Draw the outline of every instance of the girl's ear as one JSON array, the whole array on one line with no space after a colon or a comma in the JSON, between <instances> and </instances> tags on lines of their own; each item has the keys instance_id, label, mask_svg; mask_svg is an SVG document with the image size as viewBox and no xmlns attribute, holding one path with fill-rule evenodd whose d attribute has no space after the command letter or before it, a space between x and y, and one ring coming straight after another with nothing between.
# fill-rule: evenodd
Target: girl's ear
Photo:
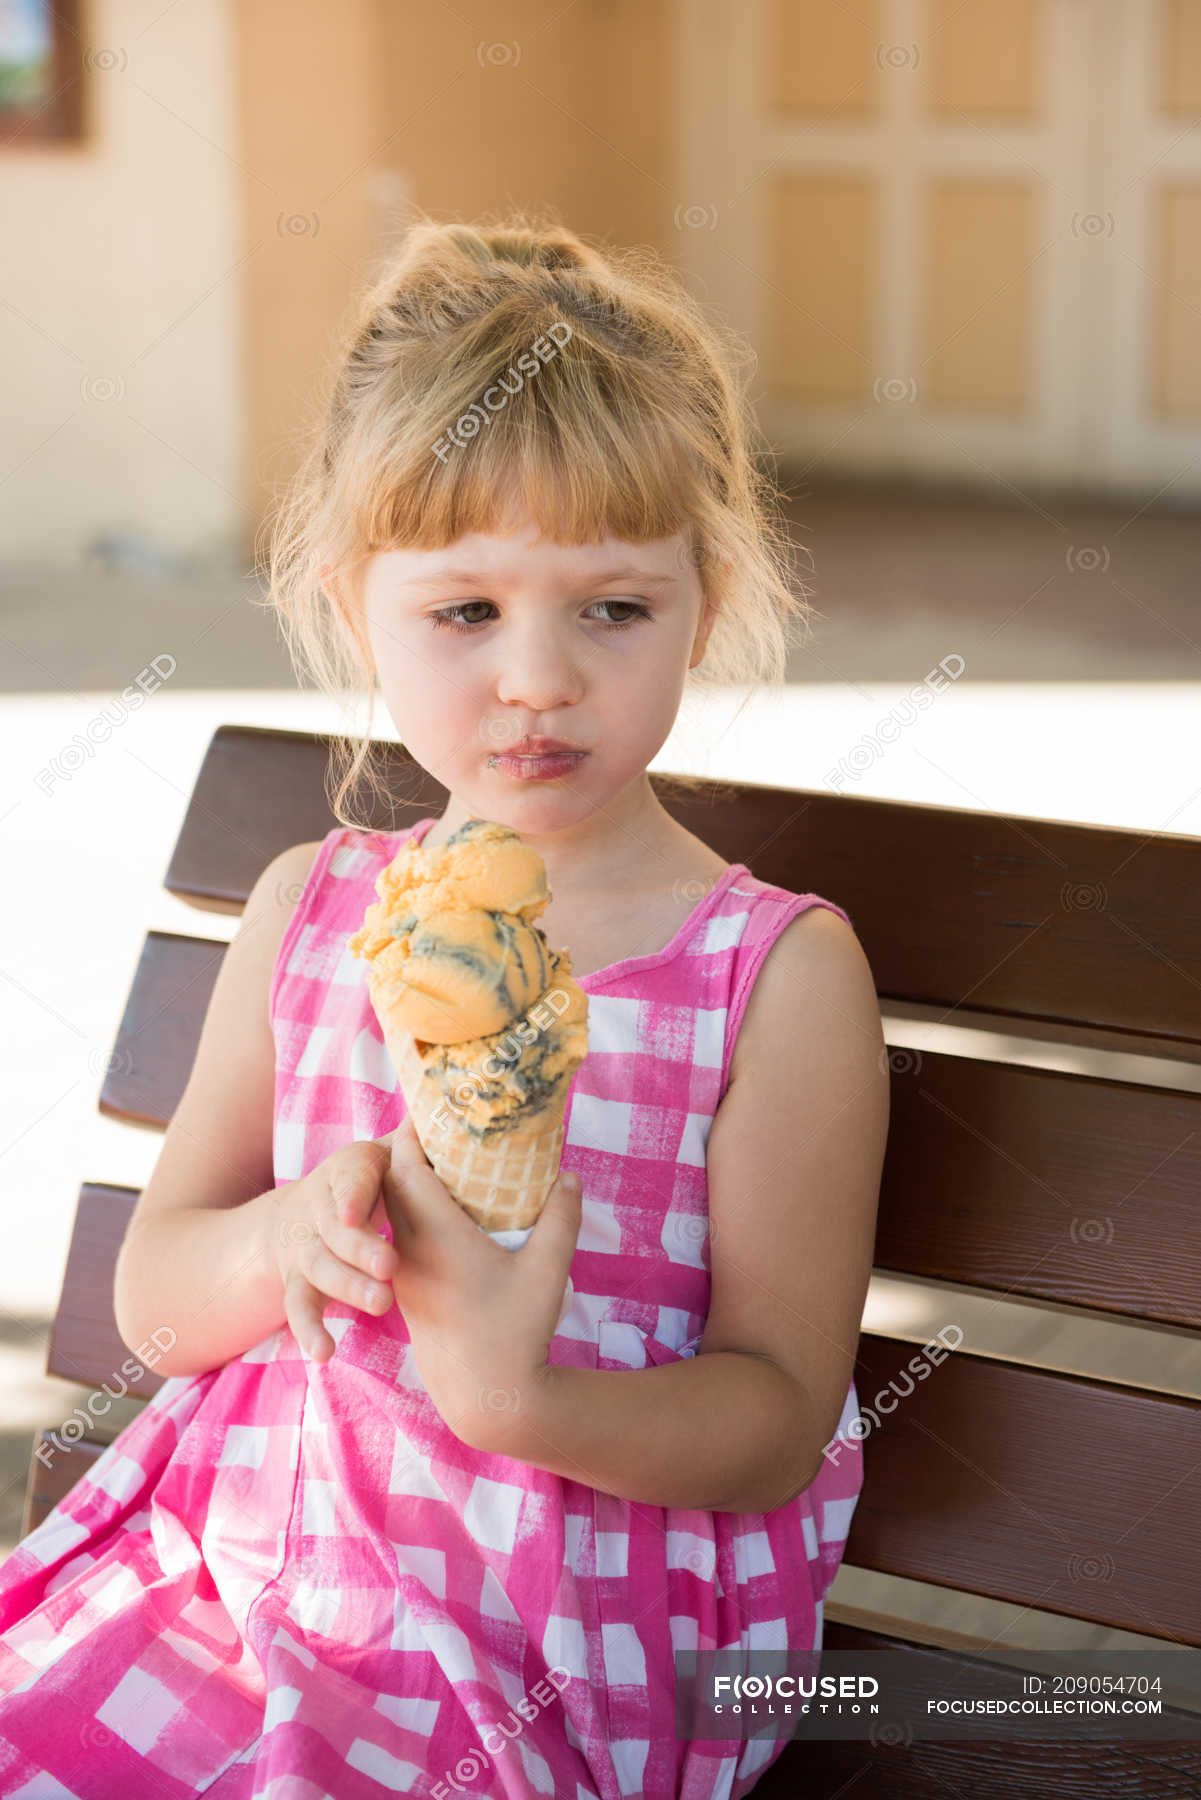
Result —
<instances>
[{"instance_id":1,"label":"girl's ear","mask_svg":"<svg viewBox=\"0 0 1201 1800\"><path fill-rule=\"evenodd\" d=\"M322 546L317 557L320 585L344 634L353 641L368 677L370 691L380 686L374 649L370 638L362 595L363 565L362 560L338 571L333 561L321 554Z\"/></svg>"},{"instance_id":2,"label":"girl's ear","mask_svg":"<svg viewBox=\"0 0 1201 1800\"><path fill-rule=\"evenodd\" d=\"M365 556L346 562L339 568L332 555L322 545L317 552L318 573L321 586L334 609L345 622L358 632L364 615L363 594L366 568L369 557Z\"/></svg>"},{"instance_id":3,"label":"girl's ear","mask_svg":"<svg viewBox=\"0 0 1201 1800\"><path fill-rule=\"evenodd\" d=\"M341 621L344 627L354 634L370 663L374 663L366 639L365 630L353 592L353 585L344 570L340 574L331 560L322 560L319 564L319 578L321 586L335 614Z\"/></svg>"},{"instance_id":4,"label":"girl's ear","mask_svg":"<svg viewBox=\"0 0 1201 1800\"><path fill-rule=\"evenodd\" d=\"M704 603L694 639L689 665L690 670L702 660L716 614L716 604L710 600Z\"/></svg>"},{"instance_id":5,"label":"girl's ear","mask_svg":"<svg viewBox=\"0 0 1201 1800\"><path fill-rule=\"evenodd\" d=\"M327 598L333 606L337 607L340 603L329 578L333 575L333 562L324 559L324 549L319 567L319 577L322 588Z\"/></svg>"}]
</instances>

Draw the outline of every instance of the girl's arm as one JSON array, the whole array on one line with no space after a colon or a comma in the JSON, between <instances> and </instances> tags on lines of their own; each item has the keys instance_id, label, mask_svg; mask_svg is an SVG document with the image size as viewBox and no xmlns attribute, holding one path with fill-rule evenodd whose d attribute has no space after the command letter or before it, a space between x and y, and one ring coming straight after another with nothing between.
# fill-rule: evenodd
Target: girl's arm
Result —
<instances>
[{"instance_id":1,"label":"girl's arm","mask_svg":"<svg viewBox=\"0 0 1201 1800\"><path fill-rule=\"evenodd\" d=\"M237 931L223 955L188 1084L167 1129L156 1165L136 1204L117 1260L113 1297L117 1328L124 1342L161 1375L190 1374L214 1368L261 1341L285 1320L282 1282L265 1248L274 1215L273 1154L275 1050L268 1011L268 990L281 942L320 843L291 846L268 864L251 891ZM150 1357L160 1343L170 1347L151 1365Z\"/></svg>"},{"instance_id":2,"label":"girl's arm","mask_svg":"<svg viewBox=\"0 0 1201 1800\"><path fill-rule=\"evenodd\" d=\"M116 1321L123 1343L155 1373L165 1378L202 1373L220 1366L257 1344L286 1321L282 1276L268 1248L268 1234L277 1228L278 1191L271 1190L234 1207L175 1207L160 1209L126 1237L118 1259L114 1295Z\"/></svg>"},{"instance_id":3,"label":"girl's arm","mask_svg":"<svg viewBox=\"0 0 1201 1800\"><path fill-rule=\"evenodd\" d=\"M714 1511L762 1512L789 1501L810 1485L834 1436L851 1377L873 1254L877 1205L889 1116L889 1070L874 982L858 937L835 913L814 907L794 918L771 947L756 978L735 1046L729 1085L712 1123L707 1149L712 1301L697 1357L641 1370L608 1371L549 1364L513 1410L481 1412L485 1448L633 1501Z\"/></svg>"},{"instance_id":4,"label":"girl's arm","mask_svg":"<svg viewBox=\"0 0 1201 1800\"><path fill-rule=\"evenodd\" d=\"M632 1502L675 1508L765 1513L795 1497L812 1481L821 1457L809 1449L815 1440L810 1397L781 1368L752 1354L734 1351L707 1353L644 1369L609 1371L548 1364L542 1391L529 1407L524 1393L515 1412L500 1412L484 1443L473 1439L474 1447L525 1462Z\"/></svg>"}]
</instances>

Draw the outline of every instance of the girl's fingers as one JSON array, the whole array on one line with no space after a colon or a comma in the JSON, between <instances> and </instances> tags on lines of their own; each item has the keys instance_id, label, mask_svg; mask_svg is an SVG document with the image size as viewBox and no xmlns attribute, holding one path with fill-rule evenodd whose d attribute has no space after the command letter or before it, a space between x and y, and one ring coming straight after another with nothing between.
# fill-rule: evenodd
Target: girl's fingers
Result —
<instances>
[{"instance_id":1,"label":"girl's fingers","mask_svg":"<svg viewBox=\"0 0 1201 1800\"><path fill-rule=\"evenodd\" d=\"M407 1238L413 1234L415 1220L420 1223L421 1207L415 1201L414 1183L422 1177L434 1177L434 1172L422 1148L410 1115L406 1113L401 1123L386 1139L380 1140L381 1148L387 1150L389 1159L385 1169L381 1189L394 1240Z\"/></svg>"},{"instance_id":2,"label":"girl's fingers","mask_svg":"<svg viewBox=\"0 0 1201 1800\"><path fill-rule=\"evenodd\" d=\"M289 1280L285 1296L286 1316L297 1340L315 1360L324 1360L334 1349L334 1339L323 1323L324 1307L332 1300L348 1304L379 1318L389 1309L393 1298L391 1287L368 1280L323 1249L312 1258L312 1278L296 1271Z\"/></svg>"},{"instance_id":3,"label":"girl's fingers","mask_svg":"<svg viewBox=\"0 0 1201 1800\"><path fill-rule=\"evenodd\" d=\"M382 1280L389 1280L397 1265L396 1253L368 1222L376 1214L382 1202L380 1194L380 1172L377 1168L372 1174L369 1182L364 1176L335 1195L332 1185L319 1222L321 1236L339 1258L366 1274Z\"/></svg>"},{"instance_id":4,"label":"girl's fingers","mask_svg":"<svg viewBox=\"0 0 1201 1800\"><path fill-rule=\"evenodd\" d=\"M303 1260L304 1277L326 1298L338 1300L378 1316L388 1309L392 1298L391 1285L373 1279L337 1256L321 1241L309 1246Z\"/></svg>"},{"instance_id":5,"label":"girl's fingers","mask_svg":"<svg viewBox=\"0 0 1201 1800\"><path fill-rule=\"evenodd\" d=\"M288 1323L299 1345L316 1361L326 1360L327 1348L332 1351L333 1340L323 1326L322 1319L325 1298L296 1270L288 1280L285 1295L285 1307Z\"/></svg>"},{"instance_id":6,"label":"girl's fingers","mask_svg":"<svg viewBox=\"0 0 1201 1800\"><path fill-rule=\"evenodd\" d=\"M401 1123L391 1135L390 1148L390 1173L394 1176L428 1176L433 1173L432 1166L421 1144L411 1115L407 1114Z\"/></svg>"},{"instance_id":7,"label":"girl's fingers","mask_svg":"<svg viewBox=\"0 0 1201 1800\"><path fill-rule=\"evenodd\" d=\"M370 1154L357 1156L330 1173L328 1189L332 1212L339 1222L351 1226L362 1226L372 1211L379 1192L383 1171L387 1166L386 1156L382 1158L371 1145L363 1145Z\"/></svg>"},{"instance_id":8,"label":"girl's fingers","mask_svg":"<svg viewBox=\"0 0 1201 1800\"><path fill-rule=\"evenodd\" d=\"M390 1260L390 1266L395 1267L398 1260L398 1251L382 1238L382 1234L386 1229L391 1228L395 1237L395 1226L389 1212L384 1190L382 1185L375 1207L368 1222L371 1231L377 1234L375 1248L384 1250Z\"/></svg>"},{"instance_id":9,"label":"girl's fingers","mask_svg":"<svg viewBox=\"0 0 1201 1800\"><path fill-rule=\"evenodd\" d=\"M393 1156L397 1154L411 1155L415 1149L422 1154L412 1115L407 1112L400 1123L388 1137L381 1141L388 1145Z\"/></svg>"},{"instance_id":10,"label":"girl's fingers","mask_svg":"<svg viewBox=\"0 0 1201 1800\"><path fill-rule=\"evenodd\" d=\"M332 1220L322 1224L322 1236L331 1252L344 1263L363 1275L387 1282L396 1270L398 1261L396 1250L370 1228L353 1228Z\"/></svg>"},{"instance_id":11,"label":"girl's fingers","mask_svg":"<svg viewBox=\"0 0 1201 1800\"><path fill-rule=\"evenodd\" d=\"M456 1204L426 1155L409 1114L405 1118L392 1135L391 1160L388 1177L397 1198L404 1226L419 1230L426 1226L460 1232L471 1224L467 1214Z\"/></svg>"}]
</instances>

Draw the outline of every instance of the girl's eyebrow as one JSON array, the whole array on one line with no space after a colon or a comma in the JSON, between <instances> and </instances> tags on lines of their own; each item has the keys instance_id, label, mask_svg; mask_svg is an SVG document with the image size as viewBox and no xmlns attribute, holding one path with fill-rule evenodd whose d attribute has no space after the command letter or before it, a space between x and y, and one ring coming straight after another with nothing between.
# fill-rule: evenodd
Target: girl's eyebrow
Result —
<instances>
[{"instance_id":1,"label":"girl's eyebrow","mask_svg":"<svg viewBox=\"0 0 1201 1800\"><path fill-rule=\"evenodd\" d=\"M622 567L580 577L576 585L583 587L617 581L630 581L643 585L670 585L675 582L676 576L630 567ZM450 584L491 585L498 578L485 572L449 568L430 575L411 577L403 584L411 588L427 588Z\"/></svg>"}]
</instances>

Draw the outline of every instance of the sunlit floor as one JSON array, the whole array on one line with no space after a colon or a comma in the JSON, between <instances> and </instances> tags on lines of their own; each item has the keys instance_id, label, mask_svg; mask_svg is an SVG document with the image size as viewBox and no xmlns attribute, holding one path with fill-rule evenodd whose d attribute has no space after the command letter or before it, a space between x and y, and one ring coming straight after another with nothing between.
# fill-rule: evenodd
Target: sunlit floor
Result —
<instances>
[{"instance_id":1,"label":"sunlit floor","mask_svg":"<svg viewBox=\"0 0 1201 1800\"><path fill-rule=\"evenodd\" d=\"M93 589L89 621L83 578L20 586L9 618L0 720L0 845L6 877L0 894L6 1029L0 1049L0 1189L6 1253L0 1264L0 1557L17 1540L33 1428L63 1419L86 1393L45 1377L43 1363L82 1179L141 1186L156 1158L160 1137L101 1119L96 1103L114 1033L148 928L228 937L236 921L197 913L164 893L161 885L195 775L215 727L231 722L329 732L348 718L321 696L298 692L266 619L246 616L248 585L226 576L220 602L202 582L165 587L106 574ZM841 784L845 792L1201 836L1201 621L1194 620L1198 550L1196 521L1168 519L1141 580L1110 565L1126 600L1091 567L1052 626L1031 593L1061 591L1041 569L1076 545L1103 544L1103 522L1025 523L1047 542L1012 554L1003 592L995 579L984 622L963 589L947 583L946 544L900 500L886 536L832 500L821 503L826 551L812 643L793 658L794 681L780 689L689 701L655 766L803 789ZM1168 1340L1119 1326L1080 1330L999 1305L977 1315L975 1347L1119 1381L1144 1381L1201 1396L1201 1361L1190 1347L1171 1361ZM919 1341L944 1322L920 1284L875 1280L866 1323ZM943 1622L1023 1638L1017 1609L948 1595ZM843 1571L835 1591L852 1604L905 1606L907 1585ZM140 707L115 700L149 658L166 651L176 670ZM918 707L912 695L941 660L962 656L965 670ZM978 541L983 508L959 519L960 546ZM940 592L917 598L919 563ZM818 518L817 501L796 508L803 521ZM848 598L840 608L831 589L843 580ZM921 881L921 870L899 870L894 879Z\"/></svg>"}]
</instances>

